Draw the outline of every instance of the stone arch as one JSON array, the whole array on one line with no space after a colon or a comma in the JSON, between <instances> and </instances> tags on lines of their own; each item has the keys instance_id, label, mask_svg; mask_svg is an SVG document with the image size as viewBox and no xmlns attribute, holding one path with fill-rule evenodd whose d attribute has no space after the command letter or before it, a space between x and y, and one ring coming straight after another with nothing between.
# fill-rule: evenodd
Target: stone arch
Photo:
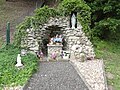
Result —
<instances>
[{"instance_id":1,"label":"stone arch","mask_svg":"<svg viewBox=\"0 0 120 90\"><path fill-rule=\"evenodd\" d=\"M53 27L51 26L61 28L60 30L62 33L64 37L65 35L65 31L67 27L68 29L69 25L69 19L67 16L66 18L64 17L60 18L62 17L54 17L56 18L51 17L50 18L47 23L44 24L40 26L40 31L39 29L40 34L39 35L41 36L42 42L41 40L42 45L38 47L40 47L42 49L45 47L46 47L46 45L44 46L43 40L44 42L44 37L48 36L45 34L47 33L51 33L47 30L49 27Z\"/></svg>"},{"instance_id":2,"label":"stone arch","mask_svg":"<svg viewBox=\"0 0 120 90\"><path fill-rule=\"evenodd\" d=\"M46 37L47 30L46 29L52 26L53 26L61 27L60 31L61 30L63 35L65 39L66 45L66 50L72 51L73 54L74 52L75 51L76 51L80 53L84 53L86 57L90 58L92 57L94 58L95 56L92 43L90 41L85 35L86 34L82 31L82 27L78 21L77 24L77 28L74 29L70 28L70 18L68 17L52 17L44 24L39 26L39 29L33 30L35 29L32 29L28 30L28 34L26 38L25 37L25 41L27 41L26 46L27 46L29 50L36 52L42 48L40 47L44 47L43 43L41 42L43 42L43 38ZM30 42L29 42L30 40L33 45L33 47L30 46ZM83 49L79 50L81 49L77 49L81 47ZM24 45L24 44L25 43L21 44ZM73 50L74 47L75 50Z\"/></svg>"}]
</instances>

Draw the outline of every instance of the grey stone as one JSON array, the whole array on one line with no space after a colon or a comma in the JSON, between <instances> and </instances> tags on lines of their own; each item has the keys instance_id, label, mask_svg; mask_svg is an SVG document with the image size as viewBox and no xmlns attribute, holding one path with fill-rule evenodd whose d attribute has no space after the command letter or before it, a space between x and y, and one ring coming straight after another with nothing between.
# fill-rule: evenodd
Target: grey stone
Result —
<instances>
[{"instance_id":1,"label":"grey stone","mask_svg":"<svg viewBox=\"0 0 120 90\"><path fill-rule=\"evenodd\" d=\"M115 90L113 86L112 85L108 85L108 90Z\"/></svg>"},{"instance_id":2,"label":"grey stone","mask_svg":"<svg viewBox=\"0 0 120 90\"><path fill-rule=\"evenodd\" d=\"M21 46L24 46L24 44L28 47L33 49L33 48L38 46L39 45L35 43L38 42L42 43L42 40L45 39L43 38L47 36L47 33L50 33L49 30L46 29L48 26L57 25L60 27L62 27L61 31L63 31L63 35L65 38L67 43L66 48L70 48L69 49L71 48L73 44L79 45L83 46L82 45L88 46L90 48L88 49L89 48L86 49L85 47L81 47L83 48L83 52L86 52L87 56L88 54L92 56L94 51L95 50L90 50L93 46L91 42L90 43L89 38L86 37L84 32L82 31L82 27L78 21L78 28L73 29L69 27L69 19L68 17L64 18L65 17L59 17L55 18L51 17L46 24L38 26L41 28L35 30L34 28L30 28L30 29L25 31L28 33L27 37L24 38L24 42L21 42ZM28 42L25 42L26 41Z\"/></svg>"},{"instance_id":3,"label":"grey stone","mask_svg":"<svg viewBox=\"0 0 120 90\"><path fill-rule=\"evenodd\" d=\"M114 79L114 75L112 73L108 72L107 71L106 75L108 79Z\"/></svg>"},{"instance_id":4,"label":"grey stone","mask_svg":"<svg viewBox=\"0 0 120 90\"><path fill-rule=\"evenodd\" d=\"M89 90L87 86L86 86L84 82L81 78L77 73L73 67L69 62L41 62L39 68L38 72L35 74L37 75L33 75L33 79L29 80L28 84L25 86L23 90ZM45 76L46 75L48 76Z\"/></svg>"}]
</instances>

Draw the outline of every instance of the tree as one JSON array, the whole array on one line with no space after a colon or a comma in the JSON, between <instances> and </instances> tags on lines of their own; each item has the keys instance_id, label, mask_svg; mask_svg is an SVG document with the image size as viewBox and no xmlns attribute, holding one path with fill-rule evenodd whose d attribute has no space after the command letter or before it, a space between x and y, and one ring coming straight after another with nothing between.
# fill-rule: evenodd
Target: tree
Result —
<instances>
[{"instance_id":1,"label":"tree","mask_svg":"<svg viewBox=\"0 0 120 90\"><path fill-rule=\"evenodd\" d=\"M120 36L118 32L119 32L120 24L120 8L119 10L120 5L119 1L115 0L85 0L87 3L91 8L92 15L91 16L91 28L93 32L92 31L93 36L97 36L101 38L102 39L107 39L111 38L112 35L112 38L118 38L116 37Z\"/></svg>"}]
</instances>

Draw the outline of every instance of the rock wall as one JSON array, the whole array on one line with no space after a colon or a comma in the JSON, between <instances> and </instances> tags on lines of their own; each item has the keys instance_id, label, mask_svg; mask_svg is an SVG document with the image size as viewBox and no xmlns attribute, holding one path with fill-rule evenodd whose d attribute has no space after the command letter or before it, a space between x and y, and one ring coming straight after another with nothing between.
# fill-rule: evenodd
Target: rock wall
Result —
<instances>
[{"instance_id":1,"label":"rock wall","mask_svg":"<svg viewBox=\"0 0 120 90\"><path fill-rule=\"evenodd\" d=\"M61 54L63 45L49 45L48 43L47 47L48 45L48 60L53 60L53 61L57 60L61 60L62 59Z\"/></svg>"},{"instance_id":2,"label":"rock wall","mask_svg":"<svg viewBox=\"0 0 120 90\"><path fill-rule=\"evenodd\" d=\"M73 52L76 58L77 57L79 57L76 55L80 54L79 55L83 53L84 55L85 53L85 57L88 59L92 59L96 56L95 55L92 43L90 41L85 35L85 34L82 30L82 28L70 29L72 28L66 28L66 33L65 31L66 35L66 39L68 50L70 50L72 54ZM77 54L74 53L79 53Z\"/></svg>"},{"instance_id":3,"label":"rock wall","mask_svg":"<svg viewBox=\"0 0 120 90\"><path fill-rule=\"evenodd\" d=\"M69 28L70 19L68 17L64 17L60 18L62 17L53 18L51 17L48 22L49 23L44 24L39 26L39 29L36 29L36 30L32 28L25 30L27 31L27 35L26 37L22 39L21 46L21 47L25 47L30 50L36 52L42 48L43 47L44 47L43 43L42 43L45 37L48 37L49 33L50 34L49 30L46 29L50 27L48 26L56 26L61 27L61 30L63 33L64 38L67 46L66 45L66 50L71 51L72 54L73 52L73 56L74 54L76 58L77 56L75 55L85 54L85 57L87 57L87 59L91 59L95 57L95 55L92 43L90 41L85 35L86 34L82 31L82 27L79 22L78 24L77 22L77 28L73 29ZM75 52L77 53L79 54L75 54Z\"/></svg>"},{"instance_id":4,"label":"rock wall","mask_svg":"<svg viewBox=\"0 0 120 90\"><path fill-rule=\"evenodd\" d=\"M36 32L38 31L33 29L33 28L28 29L26 30L27 34L27 36L23 38L22 37L21 46L22 48L26 48L28 50L35 52L35 53L38 52L40 44L40 42L42 42L41 36L39 36L39 32Z\"/></svg>"}]
</instances>

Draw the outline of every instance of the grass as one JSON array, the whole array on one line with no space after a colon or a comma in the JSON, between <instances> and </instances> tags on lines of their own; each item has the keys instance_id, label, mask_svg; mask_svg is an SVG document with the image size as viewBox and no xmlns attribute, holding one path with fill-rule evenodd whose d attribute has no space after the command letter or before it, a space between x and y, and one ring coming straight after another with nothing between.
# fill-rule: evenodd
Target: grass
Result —
<instances>
[{"instance_id":1,"label":"grass","mask_svg":"<svg viewBox=\"0 0 120 90\"><path fill-rule=\"evenodd\" d=\"M21 53L20 52L20 49L17 48L12 45L8 45L10 46L6 46L1 49L0 50L0 87L4 87L5 85L9 86L14 85L12 86L24 85L31 76L37 69L38 63L38 58L36 56L29 54L23 57L22 58L22 62L24 65L25 66L21 69L17 69L19 68L15 67L17 54Z\"/></svg>"},{"instance_id":2,"label":"grass","mask_svg":"<svg viewBox=\"0 0 120 90\"><path fill-rule=\"evenodd\" d=\"M2 38L0 36L0 48L2 46L3 42Z\"/></svg>"},{"instance_id":3,"label":"grass","mask_svg":"<svg viewBox=\"0 0 120 90\"><path fill-rule=\"evenodd\" d=\"M94 45L95 43L95 48L96 54L98 58L103 58L104 59L105 67L106 72L109 72L114 75L114 78L112 80L108 79L107 78L108 84L113 86L115 90L120 90L120 43L111 42L105 41L98 41L96 42L95 40Z\"/></svg>"}]
</instances>

